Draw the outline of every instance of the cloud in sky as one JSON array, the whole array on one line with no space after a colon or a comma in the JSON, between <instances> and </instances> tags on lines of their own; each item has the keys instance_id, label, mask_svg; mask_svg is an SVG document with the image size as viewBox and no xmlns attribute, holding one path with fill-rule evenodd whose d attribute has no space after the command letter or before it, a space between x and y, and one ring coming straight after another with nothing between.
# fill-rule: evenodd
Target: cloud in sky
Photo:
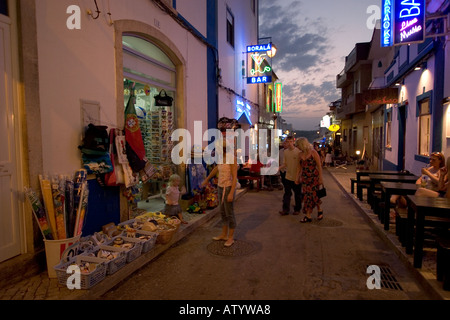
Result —
<instances>
[{"instance_id":1,"label":"cloud in sky","mask_svg":"<svg viewBox=\"0 0 450 320\"><path fill-rule=\"evenodd\" d=\"M326 52L328 48L327 39L314 29L314 25L320 25L320 18L315 21L310 22L308 17L303 17L303 22L298 20L301 15L302 3L299 1L292 1L287 8L280 5L286 1L271 2L266 8L267 1L261 1L260 12L260 21L263 22L260 28L261 37L271 36L278 49L276 60L276 65L279 70L291 70L289 71L307 70L318 65L321 61L321 52ZM326 31L326 27L321 27L322 31Z\"/></svg>"},{"instance_id":2,"label":"cloud in sky","mask_svg":"<svg viewBox=\"0 0 450 320\"><path fill-rule=\"evenodd\" d=\"M357 42L370 42L373 30L368 29L366 22L369 17L367 9L370 5L380 5L377 0L280 0L275 1L267 0L260 0L260 37L271 37L273 42L278 48L277 54L272 63L275 72L283 84L283 99L284 103L282 116L287 122L292 123L294 128L300 130L313 130L318 128L321 118L329 111L328 104L340 98L340 91L336 87L336 75L344 68L345 58Z\"/></svg>"}]
</instances>

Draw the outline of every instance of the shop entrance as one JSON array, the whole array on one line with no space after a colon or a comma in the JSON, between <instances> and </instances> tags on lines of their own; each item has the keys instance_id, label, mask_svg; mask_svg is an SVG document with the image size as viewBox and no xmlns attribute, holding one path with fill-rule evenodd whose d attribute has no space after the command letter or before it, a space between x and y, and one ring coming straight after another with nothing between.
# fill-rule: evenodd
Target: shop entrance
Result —
<instances>
[{"instance_id":1,"label":"shop entrance","mask_svg":"<svg viewBox=\"0 0 450 320\"><path fill-rule=\"evenodd\" d=\"M163 198L170 175L177 172L177 168L171 160L171 153L173 146L171 135L176 126L176 86L175 82L176 76L175 66L164 52L154 44L142 38L132 35L123 35L124 59L124 111L129 101L130 95L134 93L135 101L134 105L139 122L145 150L145 154L150 163L155 167L156 172L146 183L140 182L134 189L134 211L138 213L143 210L152 212L160 211L165 207ZM162 106L154 100L158 94L167 95L173 99L171 105Z\"/></svg>"}]
</instances>

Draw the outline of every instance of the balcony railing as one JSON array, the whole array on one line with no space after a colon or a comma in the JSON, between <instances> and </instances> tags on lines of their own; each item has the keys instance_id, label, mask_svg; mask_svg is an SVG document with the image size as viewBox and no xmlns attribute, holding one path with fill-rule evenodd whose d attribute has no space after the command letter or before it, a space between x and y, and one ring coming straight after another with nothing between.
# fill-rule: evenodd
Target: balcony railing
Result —
<instances>
[{"instance_id":1,"label":"balcony railing","mask_svg":"<svg viewBox=\"0 0 450 320\"><path fill-rule=\"evenodd\" d=\"M352 75L345 72L345 68L344 70L342 70L340 74L337 75L336 82L336 87L338 88L342 88L351 83L352 79Z\"/></svg>"},{"instance_id":2,"label":"balcony railing","mask_svg":"<svg viewBox=\"0 0 450 320\"><path fill-rule=\"evenodd\" d=\"M361 93L357 93L357 94L350 96L344 101L343 102L341 107L336 109L337 119L343 119L348 117L352 115L353 114L361 112L365 112L365 107L366 107L363 103L363 94Z\"/></svg>"}]
</instances>

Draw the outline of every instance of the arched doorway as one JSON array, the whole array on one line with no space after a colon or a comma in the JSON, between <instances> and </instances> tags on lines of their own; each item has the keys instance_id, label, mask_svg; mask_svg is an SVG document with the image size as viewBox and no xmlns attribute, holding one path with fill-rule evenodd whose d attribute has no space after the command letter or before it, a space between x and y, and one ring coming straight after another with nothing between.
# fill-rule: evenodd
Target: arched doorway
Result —
<instances>
[{"instance_id":1,"label":"arched doorway","mask_svg":"<svg viewBox=\"0 0 450 320\"><path fill-rule=\"evenodd\" d=\"M138 116L147 159L154 166L156 173L149 181L141 182L136 186L137 190L136 198L140 200L135 211L161 211L164 205L162 198L168 179L172 173L177 173L184 177L184 169L173 165L170 155L173 146L170 137L174 129L185 127L184 108L185 104L184 85L184 62L179 51L164 34L150 26L139 22L127 21L115 21L116 35L117 91L118 92L117 111L118 125L124 124L124 112L132 89L136 98L135 108ZM162 92L173 98L172 105L161 107L156 104L154 96ZM121 202L121 220L129 218L128 204Z\"/></svg>"}]
</instances>

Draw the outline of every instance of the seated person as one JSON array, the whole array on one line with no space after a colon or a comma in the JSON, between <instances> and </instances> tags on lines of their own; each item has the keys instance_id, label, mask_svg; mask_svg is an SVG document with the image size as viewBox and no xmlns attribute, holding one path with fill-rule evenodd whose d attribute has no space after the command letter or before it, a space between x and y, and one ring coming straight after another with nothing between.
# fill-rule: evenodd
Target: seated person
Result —
<instances>
[{"instance_id":1,"label":"seated person","mask_svg":"<svg viewBox=\"0 0 450 320\"><path fill-rule=\"evenodd\" d=\"M430 159L430 166L422 169L421 171L422 175L415 183L420 186L415 194L416 196L433 197L445 196L447 190L448 178L447 176L448 172L449 161L447 161L447 168L445 165L445 159L442 153L436 152L431 154ZM397 195L393 195L391 198L391 203L396 203L400 207L405 208L407 204L406 200L404 197Z\"/></svg>"},{"instance_id":2,"label":"seated person","mask_svg":"<svg viewBox=\"0 0 450 320\"><path fill-rule=\"evenodd\" d=\"M442 165L444 155L440 154L442 157L440 157L441 166L436 174L434 174L427 169L426 168L422 169L422 174L430 176L429 180L424 182L423 180L420 181L422 186L417 191L415 195L419 196L432 197L450 197L448 190L449 181L448 176L450 169L450 156L447 160L446 166ZM423 179L424 175L422 177L418 179ZM435 179L437 175L438 179Z\"/></svg>"}]
</instances>

